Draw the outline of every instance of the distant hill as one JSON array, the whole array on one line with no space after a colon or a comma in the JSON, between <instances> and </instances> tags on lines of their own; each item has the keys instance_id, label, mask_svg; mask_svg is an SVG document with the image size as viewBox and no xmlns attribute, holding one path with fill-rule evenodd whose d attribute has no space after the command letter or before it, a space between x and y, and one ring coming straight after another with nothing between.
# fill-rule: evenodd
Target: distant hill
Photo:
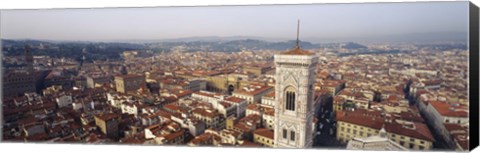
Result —
<instances>
[{"instance_id":1,"label":"distant hill","mask_svg":"<svg viewBox=\"0 0 480 153\"><path fill-rule=\"evenodd\" d=\"M365 46L360 44L351 42L347 42L347 43L341 45L340 47L346 49L364 49L369 48Z\"/></svg>"},{"instance_id":2,"label":"distant hill","mask_svg":"<svg viewBox=\"0 0 480 153\"><path fill-rule=\"evenodd\" d=\"M100 42L78 41L62 41L40 40L16 40L2 39L2 45L3 55L8 56L15 56L22 55L24 46L27 44L32 46L32 51L35 56L40 56L44 55L58 57L67 57L79 60L85 55L88 60L105 59L121 59L120 53L129 50L137 50L141 51L150 50L154 52L160 52L178 50L187 52L204 51L235 52L245 50L285 50L292 49L295 45L296 41L293 40L280 42L272 42L254 39L229 40L216 41L217 38L213 38L205 41L189 41L167 42L134 43L116 42ZM300 41L300 46L305 49L319 48L321 45L303 41ZM40 48L40 44L47 47ZM81 52L84 48L87 52Z\"/></svg>"}]
</instances>

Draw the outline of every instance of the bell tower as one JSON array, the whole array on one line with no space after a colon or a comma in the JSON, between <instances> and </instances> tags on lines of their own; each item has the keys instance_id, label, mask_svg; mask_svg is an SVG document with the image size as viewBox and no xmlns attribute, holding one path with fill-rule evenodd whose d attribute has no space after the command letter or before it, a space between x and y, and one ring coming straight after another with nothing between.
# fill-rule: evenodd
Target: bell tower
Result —
<instances>
[{"instance_id":1,"label":"bell tower","mask_svg":"<svg viewBox=\"0 0 480 153\"><path fill-rule=\"evenodd\" d=\"M27 71L29 74L33 74L34 72L34 67L33 65L34 61L33 56L31 52L31 47L28 45L26 45L24 51L24 55Z\"/></svg>"},{"instance_id":2,"label":"bell tower","mask_svg":"<svg viewBox=\"0 0 480 153\"><path fill-rule=\"evenodd\" d=\"M274 57L276 68L275 102L274 137L274 146L282 148L308 148L312 146L313 138L313 119L314 115L313 100L313 85L315 81L316 72L316 68L318 61L318 56L311 52L301 49L299 45L299 23L298 21L296 46L291 50L274 55Z\"/></svg>"}]
</instances>

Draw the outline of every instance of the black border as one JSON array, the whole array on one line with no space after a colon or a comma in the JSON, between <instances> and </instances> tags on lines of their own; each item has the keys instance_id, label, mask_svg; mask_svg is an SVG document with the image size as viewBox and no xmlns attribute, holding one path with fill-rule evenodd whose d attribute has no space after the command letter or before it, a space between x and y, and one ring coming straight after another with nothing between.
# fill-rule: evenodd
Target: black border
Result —
<instances>
[{"instance_id":1,"label":"black border","mask_svg":"<svg viewBox=\"0 0 480 153\"><path fill-rule=\"evenodd\" d=\"M479 84L479 40L479 9L476 5L469 1L469 50L470 54L469 65L469 104L470 102L469 110L470 114L469 115L470 134L469 139L470 144L469 145L469 150L471 151L479 145L479 132L478 134L479 126Z\"/></svg>"}]
</instances>

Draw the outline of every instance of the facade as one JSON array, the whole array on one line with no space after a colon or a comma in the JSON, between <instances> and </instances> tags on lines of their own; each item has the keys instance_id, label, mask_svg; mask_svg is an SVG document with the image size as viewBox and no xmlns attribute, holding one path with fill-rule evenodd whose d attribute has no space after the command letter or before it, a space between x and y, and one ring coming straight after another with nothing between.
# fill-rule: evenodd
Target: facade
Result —
<instances>
[{"instance_id":1,"label":"facade","mask_svg":"<svg viewBox=\"0 0 480 153\"><path fill-rule=\"evenodd\" d=\"M273 131L269 129L262 128L254 131L254 142L257 143L264 145L262 146L270 147L274 147L274 133Z\"/></svg>"},{"instance_id":2,"label":"facade","mask_svg":"<svg viewBox=\"0 0 480 153\"><path fill-rule=\"evenodd\" d=\"M144 86L145 86L145 78L143 75L128 74L128 75L115 76L115 83L117 92L124 93L132 92L136 91L140 88Z\"/></svg>"},{"instance_id":3,"label":"facade","mask_svg":"<svg viewBox=\"0 0 480 153\"><path fill-rule=\"evenodd\" d=\"M72 96L68 95L62 95L58 96L55 100L59 108L60 107L65 107L71 105L73 101Z\"/></svg>"},{"instance_id":4,"label":"facade","mask_svg":"<svg viewBox=\"0 0 480 153\"><path fill-rule=\"evenodd\" d=\"M110 138L114 138L114 139L119 137L119 119L118 121L119 116L115 114L111 113L106 113L108 114L103 114L97 115L94 117L95 121L95 123L106 136Z\"/></svg>"},{"instance_id":5,"label":"facade","mask_svg":"<svg viewBox=\"0 0 480 153\"><path fill-rule=\"evenodd\" d=\"M275 92L271 92L267 94L262 97L261 102L262 105L269 106L273 107L275 104Z\"/></svg>"},{"instance_id":6,"label":"facade","mask_svg":"<svg viewBox=\"0 0 480 153\"><path fill-rule=\"evenodd\" d=\"M274 146L284 148L308 148L312 146L313 138L313 132L312 125L314 116L313 97L313 85L315 81L316 73L316 66L318 62L318 56L311 52L300 49L298 45L293 50L274 55L276 68L276 83L275 94L276 100L275 109Z\"/></svg>"},{"instance_id":7,"label":"facade","mask_svg":"<svg viewBox=\"0 0 480 153\"><path fill-rule=\"evenodd\" d=\"M103 75L95 75L93 76L86 76L87 83L86 81L87 88L94 88L99 85L104 84L109 84L111 79L111 77L106 75L102 76Z\"/></svg>"}]
</instances>

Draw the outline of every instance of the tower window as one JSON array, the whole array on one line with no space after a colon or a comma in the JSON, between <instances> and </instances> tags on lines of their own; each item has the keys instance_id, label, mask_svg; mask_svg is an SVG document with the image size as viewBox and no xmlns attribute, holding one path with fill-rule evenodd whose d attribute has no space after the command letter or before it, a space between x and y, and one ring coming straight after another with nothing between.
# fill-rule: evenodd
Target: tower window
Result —
<instances>
[{"instance_id":1,"label":"tower window","mask_svg":"<svg viewBox=\"0 0 480 153\"><path fill-rule=\"evenodd\" d=\"M295 109L295 90L292 88L287 88L286 92L284 93L286 94L285 97L286 102L285 105L286 110L289 110L294 111Z\"/></svg>"},{"instance_id":2,"label":"tower window","mask_svg":"<svg viewBox=\"0 0 480 153\"><path fill-rule=\"evenodd\" d=\"M283 129L283 138L286 139L287 139L287 130L285 129Z\"/></svg>"},{"instance_id":3,"label":"tower window","mask_svg":"<svg viewBox=\"0 0 480 153\"><path fill-rule=\"evenodd\" d=\"M295 132L293 131L291 131L290 141L291 139L291 141L295 141Z\"/></svg>"}]
</instances>

